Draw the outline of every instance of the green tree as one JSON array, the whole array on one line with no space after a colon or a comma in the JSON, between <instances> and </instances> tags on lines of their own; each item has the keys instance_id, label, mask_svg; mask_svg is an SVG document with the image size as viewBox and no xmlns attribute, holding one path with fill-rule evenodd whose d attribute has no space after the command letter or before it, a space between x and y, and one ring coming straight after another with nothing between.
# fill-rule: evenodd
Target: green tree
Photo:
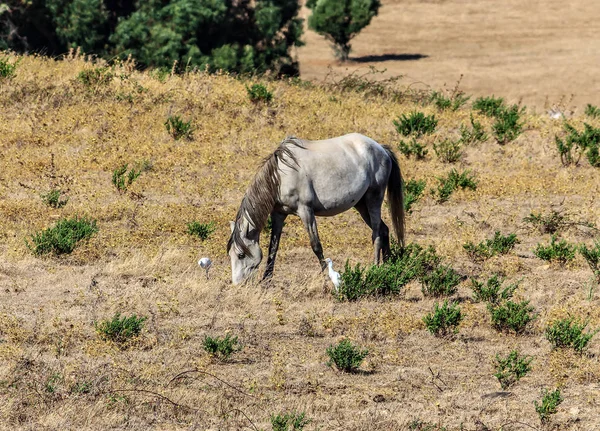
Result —
<instances>
[{"instance_id":1,"label":"green tree","mask_svg":"<svg viewBox=\"0 0 600 431\"><path fill-rule=\"evenodd\" d=\"M312 14L308 19L309 28L324 36L332 43L335 55L342 61L347 61L351 48L350 40L370 23L371 19L378 14L380 4L380 0L308 0L306 6L312 10Z\"/></svg>"}]
</instances>

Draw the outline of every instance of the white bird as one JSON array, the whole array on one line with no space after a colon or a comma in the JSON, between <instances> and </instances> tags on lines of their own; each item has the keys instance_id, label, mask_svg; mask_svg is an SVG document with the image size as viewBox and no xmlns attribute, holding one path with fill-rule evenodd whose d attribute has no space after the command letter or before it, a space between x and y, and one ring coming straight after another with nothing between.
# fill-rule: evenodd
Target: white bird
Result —
<instances>
[{"instance_id":1,"label":"white bird","mask_svg":"<svg viewBox=\"0 0 600 431\"><path fill-rule=\"evenodd\" d=\"M341 277L339 273L333 270L333 263L331 259L326 257L325 261L328 265L328 275L334 286L336 291L337 292L341 283Z\"/></svg>"},{"instance_id":2,"label":"white bird","mask_svg":"<svg viewBox=\"0 0 600 431\"><path fill-rule=\"evenodd\" d=\"M209 277L209 270L212 264L212 263L211 259L207 257L202 257L198 262L198 263L206 272L206 276L208 280Z\"/></svg>"}]
</instances>

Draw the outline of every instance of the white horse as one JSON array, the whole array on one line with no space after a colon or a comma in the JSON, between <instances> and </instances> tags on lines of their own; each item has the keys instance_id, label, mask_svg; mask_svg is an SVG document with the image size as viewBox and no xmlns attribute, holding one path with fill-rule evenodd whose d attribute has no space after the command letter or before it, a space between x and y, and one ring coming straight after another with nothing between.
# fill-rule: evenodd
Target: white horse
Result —
<instances>
[{"instance_id":1,"label":"white horse","mask_svg":"<svg viewBox=\"0 0 600 431\"><path fill-rule=\"evenodd\" d=\"M371 230L374 247L374 262L378 264L382 256L385 261L389 254L389 229L381 219L381 208L386 188L393 227L399 242L404 245L404 225L403 182L397 159L390 149L361 134L354 133L330 139L314 141L286 138L273 153L264 160L242 200L235 222L231 222L232 233L227 246L231 261L233 285L241 283L254 273L262 260L262 253L259 243L260 235L270 214L272 222L271 238L264 279L272 276L276 255L285 218L291 214L299 216L309 234L311 246L324 270L326 266L314 216L333 216L355 207Z\"/></svg>"}]
</instances>

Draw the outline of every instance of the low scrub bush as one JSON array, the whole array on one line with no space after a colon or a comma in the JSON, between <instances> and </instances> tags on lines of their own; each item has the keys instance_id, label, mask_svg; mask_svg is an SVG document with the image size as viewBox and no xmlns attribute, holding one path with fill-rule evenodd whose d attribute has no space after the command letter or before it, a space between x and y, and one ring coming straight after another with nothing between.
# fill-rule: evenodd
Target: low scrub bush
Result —
<instances>
[{"instance_id":1,"label":"low scrub bush","mask_svg":"<svg viewBox=\"0 0 600 431\"><path fill-rule=\"evenodd\" d=\"M517 105L514 105L508 108L502 109L495 115L496 119L492 126L492 132L499 144L505 144L517 138L521 133L523 128L523 124L520 117L524 112L526 108L521 108Z\"/></svg>"},{"instance_id":2,"label":"low scrub bush","mask_svg":"<svg viewBox=\"0 0 600 431\"><path fill-rule=\"evenodd\" d=\"M494 117L499 115L499 113L505 109L504 100L503 98L496 98L493 96L489 97L481 97L477 98L473 104L473 109L489 117Z\"/></svg>"},{"instance_id":3,"label":"low scrub bush","mask_svg":"<svg viewBox=\"0 0 600 431\"><path fill-rule=\"evenodd\" d=\"M412 179L405 183L404 184L405 189L404 194L404 198L403 202L405 211L409 214L412 210L412 205L416 203L422 196L426 187L426 180L412 180Z\"/></svg>"},{"instance_id":4,"label":"low scrub bush","mask_svg":"<svg viewBox=\"0 0 600 431\"><path fill-rule=\"evenodd\" d=\"M446 265L438 265L437 267L427 274L421 277L422 289L424 296L436 297L452 295L457 292L457 287L461 280L461 276L450 266Z\"/></svg>"},{"instance_id":5,"label":"low scrub bush","mask_svg":"<svg viewBox=\"0 0 600 431\"><path fill-rule=\"evenodd\" d=\"M192 221L194 222L187 223L187 231L189 235L195 236L201 239L201 240L205 240L215 231L216 227L214 222L205 223L201 223L197 221Z\"/></svg>"},{"instance_id":6,"label":"low scrub bush","mask_svg":"<svg viewBox=\"0 0 600 431\"><path fill-rule=\"evenodd\" d=\"M64 207L68 201L68 197L64 197L64 194L61 198L62 192L60 189L52 189L47 193L41 195L42 201L50 207L57 209Z\"/></svg>"},{"instance_id":7,"label":"low scrub bush","mask_svg":"<svg viewBox=\"0 0 600 431\"><path fill-rule=\"evenodd\" d=\"M3 57L5 58L0 58L0 79L8 78L12 78L15 74L16 69L18 64L20 60L12 61L11 63L8 57Z\"/></svg>"},{"instance_id":8,"label":"low scrub bush","mask_svg":"<svg viewBox=\"0 0 600 431\"><path fill-rule=\"evenodd\" d=\"M513 295L519 284L518 282L514 283L502 288L503 278L496 274L493 274L484 284L471 277L472 287L474 293L473 297L474 301L479 302L483 301L493 305L498 305L503 301L510 299Z\"/></svg>"},{"instance_id":9,"label":"low scrub bush","mask_svg":"<svg viewBox=\"0 0 600 431\"><path fill-rule=\"evenodd\" d=\"M433 147L436 154L440 161L447 163L453 163L459 160L463 154L462 149L462 141L460 140L445 139L438 143L434 143Z\"/></svg>"},{"instance_id":10,"label":"low scrub bush","mask_svg":"<svg viewBox=\"0 0 600 431\"><path fill-rule=\"evenodd\" d=\"M537 318L537 315L533 313L534 307L529 305L529 301L524 301L517 303L509 300L499 305L488 304L488 309L491 314L492 326L497 330L501 332L507 332L512 331L516 334L522 334L527 328L530 323Z\"/></svg>"},{"instance_id":11,"label":"low scrub bush","mask_svg":"<svg viewBox=\"0 0 600 431\"><path fill-rule=\"evenodd\" d=\"M31 236L32 245L27 241L28 247L34 254L38 256L50 253L57 255L71 253L75 248L78 242L88 239L98 231L96 221L84 217L80 218L77 216L69 219L61 219L52 227L46 229Z\"/></svg>"},{"instance_id":12,"label":"low scrub bush","mask_svg":"<svg viewBox=\"0 0 600 431\"><path fill-rule=\"evenodd\" d=\"M95 329L102 340L114 342L118 344L123 344L138 336L141 332L147 319L146 317L139 317L134 314L128 317L121 317L120 313L116 313L112 319L95 323Z\"/></svg>"},{"instance_id":13,"label":"low scrub bush","mask_svg":"<svg viewBox=\"0 0 600 431\"><path fill-rule=\"evenodd\" d=\"M340 371L351 373L357 372L364 359L368 355L368 351L352 344L350 340L344 339L335 346L331 345L325 350L330 359L327 364L329 366L335 365Z\"/></svg>"},{"instance_id":14,"label":"low scrub bush","mask_svg":"<svg viewBox=\"0 0 600 431\"><path fill-rule=\"evenodd\" d=\"M550 214L534 213L530 213L530 215L524 218L523 221L532 225L533 226L538 228L542 234L548 233L553 234L566 225L567 216L566 216L555 210L552 210Z\"/></svg>"},{"instance_id":15,"label":"low scrub bush","mask_svg":"<svg viewBox=\"0 0 600 431\"><path fill-rule=\"evenodd\" d=\"M584 112L588 117L593 118L600 118L600 108L597 107L591 104L587 104Z\"/></svg>"},{"instance_id":16,"label":"low scrub bush","mask_svg":"<svg viewBox=\"0 0 600 431\"><path fill-rule=\"evenodd\" d=\"M546 246L539 243L533 253L539 258L546 261L555 261L563 265L574 259L577 246L570 244L564 239L558 242L556 236L552 234L550 245Z\"/></svg>"},{"instance_id":17,"label":"low scrub bush","mask_svg":"<svg viewBox=\"0 0 600 431\"><path fill-rule=\"evenodd\" d=\"M141 175L142 171L141 169L136 170L135 168L131 168L128 173L128 164L123 164L122 166L114 170L112 174L112 183L116 188L119 193L124 193L131 184Z\"/></svg>"},{"instance_id":18,"label":"low scrub bush","mask_svg":"<svg viewBox=\"0 0 600 431\"><path fill-rule=\"evenodd\" d=\"M558 320L546 328L545 335L548 341L556 348L566 348L570 347L579 353L583 353L592 337L600 331L600 329L591 332L583 333L589 322L581 322L573 317L569 317L567 318Z\"/></svg>"},{"instance_id":19,"label":"low scrub bush","mask_svg":"<svg viewBox=\"0 0 600 431\"><path fill-rule=\"evenodd\" d=\"M264 84L254 84L250 87L246 86L247 93L249 98L251 102L256 103L261 103L259 102L268 103L273 99L273 95Z\"/></svg>"},{"instance_id":20,"label":"low scrub bush","mask_svg":"<svg viewBox=\"0 0 600 431\"><path fill-rule=\"evenodd\" d=\"M551 392L546 389L542 390L542 398L541 403L538 404L538 401L534 401L535 409L539 416L540 420L542 424L547 424L550 420L551 416L556 413L558 406L563 402L563 398L558 387L555 391Z\"/></svg>"},{"instance_id":21,"label":"low scrub bush","mask_svg":"<svg viewBox=\"0 0 600 431\"><path fill-rule=\"evenodd\" d=\"M398 133L404 136L412 136L419 137L426 134L430 134L434 133L438 122L434 115L428 116L421 112L415 111L408 113L408 115L402 114L397 120L393 120L393 123Z\"/></svg>"},{"instance_id":22,"label":"low scrub bush","mask_svg":"<svg viewBox=\"0 0 600 431\"><path fill-rule=\"evenodd\" d=\"M239 345L237 336L232 338L230 334L228 334L224 337L212 337L205 335L203 342L203 347L205 351L214 356L218 357L223 360L228 360L233 353L237 351L241 350L241 346Z\"/></svg>"},{"instance_id":23,"label":"low scrub bush","mask_svg":"<svg viewBox=\"0 0 600 431\"><path fill-rule=\"evenodd\" d=\"M430 100L438 109L443 110L448 110L455 111L464 105L470 98L470 96L466 96L462 91L454 91L451 95L447 96L441 92L433 91Z\"/></svg>"},{"instance_id":24,"label":"low scrub bush","mask_svg":"<svg viewBox=\"0 0 600 431\"><path fill-rule=\"evenodd\" d=\"M580 253L584 258L593 272L597 282L600 284L600 241L595 241L594 246L589 248L584 244L580 245L579 250Z\"/></svg>"},{"instance_id":25,"label":"low scrub bush","mask_svg":"<svg viewBox=\"0 0 600 431\"><path fill-rule=\"evenodd\" d=\"M413 137L407 142L401 139L398 145L398 150L404 155L408 158L414 156L416 160L423 160L428 153L428 149L422 145Z\"/></svg>"},{"instance_id":26,"label":"low scrub bush","mask_svg":"<svg viewBox=\"0 0 600 431\"><path fill-rule=\"evenodd\" d=\"M511 386L527 374L531 369L530 365L533 359L531 356L521 356L516 350L512 350L506 357L502 357L498 354L496 355L495 364L495 369L496 373L494 375L498 380L503 390L507 390Z\"/></svg>"},{"instance_id":27,"label":"low scrub bush","mask_svg":"<svg viewBox=\"0 0 600 431\"><path fill-rule=\"evenodd\" d=\"M439 203L446 202L454 191L460 188L464 190L465 189L476 190L477 186L474 176L470 175L470 171L466 170L460 173L455 169L452 169L449 174L445 177L438 178L437 199Z\"/></svg>"},{"instance_id":28,"label":"low scrub bush","mask_svg":"<svg viewBox=\"0 0 600 431\"><path fill-rule=\"evenodd\" d=\"M496 255L500 255L505 254L512 250L517 243L519 243L516 234L510 234L506 236L502 235L499 231L495 231L494 238L486 240L476 245L471 242L464 243L463 247L471 259L478 261L482 261Z\"/></svg>"},{"instance_id":29,"label":"low scrub bush","mask_svg":"<svg viewBox=\"0 0 600 431\"><path fill-rule=\"evenodd\" d=\"M164 124L167 131L175 140L179 140L182 138L189 140L192 138L193 126L192 128L191 120L185 121L178 115L173 116L169 116Z\"/></svg>"},{"instance_id":30,"label":"low scrub bush","mask_svg":"<svg viewBox=\"0 0 600 431\"><path fill-rule=\"evenodd\" d=\"M580 132L565 121L564 126L566 137L560 138L557 134L555 137L556 146L560 155L562 164L565 166L578 164L582 155L585 154L590 164L594 167L600 167L600 128L596 128L584 122L584 130Z\"/></svg>"},{"instance_id":31,"label":"low scrub bush","mask_svg":"<svg viewBox=\"0 0 600 431\"><path fill-rule=\"evenodd\" d=\"M458 327L463 318L461 311L456 302L449 303L446 299L441 306L437 303L435 303L433 312L426 315L423 320L428 331L436 336L445 336L459 332L458 331Z\"/></svg>"},{"instance_id":32,"label":"low scrub bush","mask_svg":"<svg viewBox=\"0 0 600 431\"><path fill-rule=\"evenodd\" d=\"M460 127L461 141L466 144L469 144L477 142L484 142L488 140L489 136L485 132L483 125L479 122L474 119L471 113L470 120L471 127L469 128L462 123Z\"/></svg>"},{"instance_id":33,"label":"low scrub bush","mask_svg":"<svg viewBox=\"0 0 600 431\"><path fill-rule=\"evenodd\" d=\"M304 427L310 423L310 419L306 419L306 415L304 412L300 413L294 411L290 413L280 413L275 415L271 415L270 419L273 431L300 431L304 429Z\"/></svg>"}]
</instances>

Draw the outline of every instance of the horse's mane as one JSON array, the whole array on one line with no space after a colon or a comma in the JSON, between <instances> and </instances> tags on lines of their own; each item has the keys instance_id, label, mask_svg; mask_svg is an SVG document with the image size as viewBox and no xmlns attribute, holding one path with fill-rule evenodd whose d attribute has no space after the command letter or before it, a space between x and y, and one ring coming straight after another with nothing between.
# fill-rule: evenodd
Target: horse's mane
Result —
<instances>
[{"instance_id":1,"label":"horse's mane","mask_svg":"<svg viewBox=\"0 0 600 431\"><path fill-rule=\"evenodd\" d=\"M242 218L246 218L251 225L260 232L264 227L269 216L272 211L279 196L280 177L279 162L293 169L297 168L298 162L296 157L291 150L291 146L306 148L299 139L293 136L284 138L275 151L264 159L253 180L250 184L243 198L235 220L235 225L227 246L227 253L234 243L247 255L252 256L250 251L241 238L240 229Z\"/></svg>"}]
</instances>

